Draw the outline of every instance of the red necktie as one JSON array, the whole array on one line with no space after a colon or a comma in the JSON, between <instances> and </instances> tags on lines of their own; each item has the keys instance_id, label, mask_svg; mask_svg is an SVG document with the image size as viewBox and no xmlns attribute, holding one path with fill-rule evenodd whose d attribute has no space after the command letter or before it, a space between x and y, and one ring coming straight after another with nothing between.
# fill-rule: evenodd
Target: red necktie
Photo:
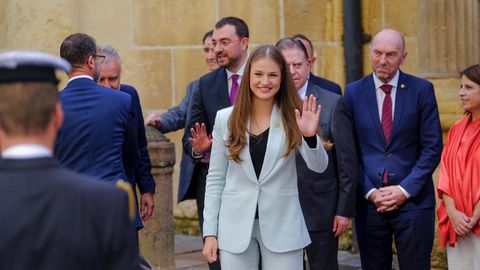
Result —
<instances>
[{"instance_id":1,"label":"red necktie","mask_svg":"<svg viewBox=\"0 0 480 270\"><path fill-rule=\"evenodd\" d=\"M387 145L391 135L393 122L392 119L392 103L391 94L392 86L387 84L385 84L381 86L381 89L385 92L385 96L382 109L382 118L381 122L384 135L386 143ZM388 180L388 173L386 168L383 175L383 183L387 184Z\"/></svg>"},{"instance_id":2,"label":"red necktie","mask_svg":"<svg viewBox=\"0 0 480 270\"><path fill-rule=\"evenodd\" d=\"M239 88L239 85L237 81L239 77L239 75L238 74L234 74L231 76L232 82L232 84L230 93L230 97L231 105L234 105L236 100Z\"/></svg>"},{"instance_id":3,"label":"red necktie","mask_svg":"<svg viewBox=\"0 0 480 270\"><path fill-rule=\"evenodd\" d=\"M381 88L385 93L385 97L383 102L382 113L382 118L381 122L385 140L388 144L391 134L393 122L392 119L392 101L390 93L391 95L392 86L390 85L385 84L381 86Z\"/></svg>"}]
</instances>

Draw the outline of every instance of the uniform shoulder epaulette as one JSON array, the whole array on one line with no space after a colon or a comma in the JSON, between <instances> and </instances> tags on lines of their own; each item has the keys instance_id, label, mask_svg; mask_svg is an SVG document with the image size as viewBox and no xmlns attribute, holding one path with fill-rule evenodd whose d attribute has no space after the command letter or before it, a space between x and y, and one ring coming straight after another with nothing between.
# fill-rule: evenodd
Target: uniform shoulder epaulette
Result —
<instances>
[{"instance_id":1,"label":"uniform shoulder epaulette","mask_svg":"<svg viewBox=\"0 0 480 270\"><path fill-rule=\"evenodd\" d=\"M116 182L116 187L126 192L128 196L129 204L129 216L131 220L134 220L135 216L135 198L132 187L131 186L129 183L121 179Z\"/></svg>"}]
</instances>

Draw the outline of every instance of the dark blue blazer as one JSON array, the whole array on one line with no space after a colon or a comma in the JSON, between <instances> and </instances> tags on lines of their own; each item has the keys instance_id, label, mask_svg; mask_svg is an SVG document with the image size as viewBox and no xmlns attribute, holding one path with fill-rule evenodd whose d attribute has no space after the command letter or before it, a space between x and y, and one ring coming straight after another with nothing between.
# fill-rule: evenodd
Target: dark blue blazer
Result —
<instances>
[{"instance_id":1,"label":"dark blue blazer","mask_svg":"<svg viewBox=\"0 0 480 270\"><path fill-rule=\"evenodd\" d=\"M310 72L309 81L310 82L319 86L322 88L334 93L339 94L337 95L342 95L341 87L337 84L336 83L323 78L317 76Z\"/></svg>"},{"instance_id":2,"label":"dark blue blazer","mask_svg":"<svg viewBox=\"0 0 480 270\"><path fill-rule=\"evenodd\" d=\"M186 94L180 103L180 104L170 109L161 115L161 125L159 129L162 133L165 133L177 130L181 128L185 128L185 124L190 120L187 117L187 112L191 101L195 92L198 88L199 80L194 80L187 87ZM180 167L180 171L177 202L179 203L188 199L196 199L196 194L195 190L189 186L196 184L192 181L195 167L195 162L191 157L183 152Z\"/></svg>"},{"instance_id":3,"label":"dark blue blazer","mask_svg":"<svg viewBox=\"0 0 480 270\"><path fill-rule=\"evenodd\" d=\"M72 81L61 91L59 95L65 117L62 126L58 132L55 147L55 156L62 165L74 171L99 178L105 181L114 182L120 179L127 179L122 160L122 152L138 153L136 132L133 123L133 115L130 95L119 91L97 85L94 81L88 78L79 78Z\"/></svg>"},{"instance_id":4,"label":"dark blue blazer","mask_svg":"<svg viewBox=\"0 0 480 270\"><path fill-rule=\"evenodd\" d=\"M353 115L356 135L358 141L360 166L358 185L358 206L364 206L375 207L365 197L366 193L373 188L382 188L382 175L385 169L389 172L389 185L399 185L403 188L412 196L400 207L400 211L429 208L434 207L435 201L432 174L440 160L442 148L442 133L433 85L429 81L400 72L396 95L392 133L389 142L385 141L380 121L373 77L369 75L348 85L345 90L345 99L347 106Z\"/></svg>"},{"instance_id":5,"label":"dark blue blazer","mask_svg":"<svg viewBox=\"0 0 480 270\"><path fill-rule=\"evenodd\" d=\"M333 144L333 148L327 151L329 162L327 169L322 173L317 173L308 169L307 165L300 155L297 155L297 168L299 195L301 205L305 220L309 231L313 231L332 230L334 216L338 215L346 217L353 217L355 213L355 202L357 175L357 164L355 142L353 130L353 125L350 113L346 108L342 97L319 87L309 82L306 93L307 96L314 95L321 106L321 112L319 124L322 137L325 141L329 141Z\"/></svg>"},{"instance_id":6,"label":"dark blue blazer","mask_svg":"<svg viewBox=\"0 0 480 270\"><path fill-rule=\"evenodd\" d=\"M123 156L123 161L128 180L134 190L137 184L141 195L142 194L148 192L154 193L156 184L151 173L151 164L147 146L147 141L145 133L145 129L142 110L138 94L135 88L129 85L122 84L119 90L131 96L132 104L132 109L134 113L133 124L135 130L137 134L138 153L134 153L128 152L128 149L124 149ZM139 214L137 205L136 223L135 221L136 227L138 229L144 227Z\"/></svg>"},{"instance_id":7,"label":"dark blue blazer","mask_svg":"<svg viewBox=\"0 0 480 270\"><path fill-rule=\"evenodd\" d=\"M184 150L187 155L192 155L192 147L188 139L192 136L190 130L197 123L205 123L207 131L207 134L211 134L214 126L216 114L218 110L231 106L228 90L227 74L225 68L219 68L203 76L199 80L198 90L194 92L194 97L190 105L187 117L189 120L186 125L183 140Z\"/></svg>"},{"instance_id":8,"label":"dark blue blazer","mask_svg":"<svg viewBox=\"0 0 480 270\"><path fill-rule=\"evenodd\" d=\"M138 269L138 249L135 233L128 215L129 201L126 193L108 184L91 177L84 176L63 168L53 158L37 158L35 159L0 159L0 212L0 269L38 269L42 270L59 269L90 269L94 270L115 269Z\"/></svg>"}]
</instances>

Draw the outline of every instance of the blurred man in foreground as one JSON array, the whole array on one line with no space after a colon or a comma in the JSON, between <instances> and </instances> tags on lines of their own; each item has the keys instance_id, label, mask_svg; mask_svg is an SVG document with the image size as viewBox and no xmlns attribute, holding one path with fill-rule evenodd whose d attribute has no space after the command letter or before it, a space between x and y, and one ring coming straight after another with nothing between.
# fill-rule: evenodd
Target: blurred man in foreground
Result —
<instances>
[{"instance_id":1,"label":"blurred man in foreground","mask_svg":"<svg viewBox=\"0 0 480 270\"><path fill-rule=\"evenodd\" d=\"M70 65L64 60L46 54L30 52L12 52L0 54L0 136L2 157L0 161L0 224L0 269L122 269L129 270L138 268L138 251L130 218L133 218L133 195L126 182L118 182L116 186L62 168L52 156L55 137L63 119L63 113L58 97L55 69L70 71Z\"/></svg>"}]
</instances>

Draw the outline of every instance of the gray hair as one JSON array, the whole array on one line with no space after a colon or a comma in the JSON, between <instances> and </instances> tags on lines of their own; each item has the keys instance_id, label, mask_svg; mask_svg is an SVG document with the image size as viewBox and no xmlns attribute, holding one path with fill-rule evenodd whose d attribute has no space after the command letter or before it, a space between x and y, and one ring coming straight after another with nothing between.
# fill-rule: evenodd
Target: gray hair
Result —
<instances>
[{"instance_id":1,"label":"gray hair","mask_svg":"<svg viewBox=\"0 0 480 270\"><path fill-rule=\"evenodd\" d=\"M104 55L105 55L105 62L108 62L113 60L117 60L119 64L121 64L121 60L119 55L117 51L114 47L110 45L105 45L107 46L98 46L98 50L99 54Z\"/></svg>"}]
</instances>

